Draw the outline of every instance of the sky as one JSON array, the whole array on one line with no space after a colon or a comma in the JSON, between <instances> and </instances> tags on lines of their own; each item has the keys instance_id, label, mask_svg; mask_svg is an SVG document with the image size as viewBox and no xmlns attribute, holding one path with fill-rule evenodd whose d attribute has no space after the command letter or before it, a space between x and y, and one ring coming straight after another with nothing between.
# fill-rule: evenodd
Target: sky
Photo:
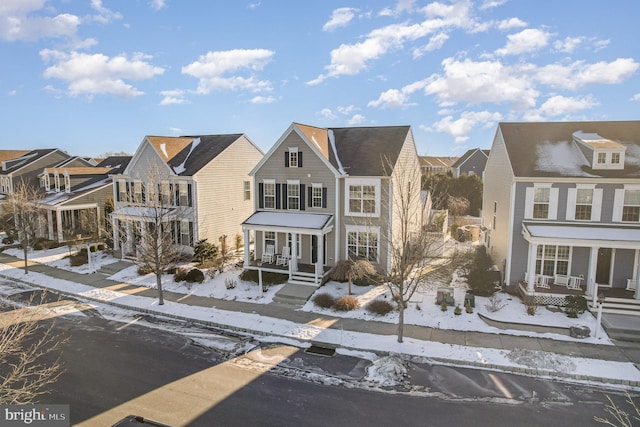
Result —
<instances>
[{"instance_id":1,"label":"sky","mask_svg":"<svg viewBox=\"0 0 640 427\"><path fill-rule=\"evenodd\" d=\"M1 0L0 11L0 149L60 148L73 155L96 156L111 152L133 153L146 135L178 136L183 135L244 133L266 153L293 122L322 127L411 125L420 156L459 156L470 148L490 148L499 121L636 120L640 106L640 24L640 2L633 0L586 1L582 0L453 0L449 1L391 0L298 1L290 0L178 0Z\"/></svg>"}]
</instances>

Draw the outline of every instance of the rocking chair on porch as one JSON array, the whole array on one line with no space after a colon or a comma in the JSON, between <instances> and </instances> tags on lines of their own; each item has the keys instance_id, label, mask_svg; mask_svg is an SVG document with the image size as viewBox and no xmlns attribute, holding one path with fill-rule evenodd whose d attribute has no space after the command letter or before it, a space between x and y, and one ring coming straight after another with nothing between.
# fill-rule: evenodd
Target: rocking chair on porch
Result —
<instances>
[{"instance_id":1,"label":"rocking chair on porch","mask_svg":"<svg viewBox=\"0 0 640 427\"><path fill-rule=\"evenodd\" d=\"M282 253L277 255L276 264L277 265L288 266L289 262L291 258L291 251L289 246L284 246L282 250Z\"/></svg>"},{"instance_id":2,"label":"rocking chair on porch","mask_svg":"<svg viewBox=\"0 0 640 427\"><path fill-rule=\"evenodd\" d=\"M266 245L265 251L262 254L261 260L262 262L263 263L267 262L272 264L275 251L275 246L273 245Z\"/></svg>"}]
</instances>

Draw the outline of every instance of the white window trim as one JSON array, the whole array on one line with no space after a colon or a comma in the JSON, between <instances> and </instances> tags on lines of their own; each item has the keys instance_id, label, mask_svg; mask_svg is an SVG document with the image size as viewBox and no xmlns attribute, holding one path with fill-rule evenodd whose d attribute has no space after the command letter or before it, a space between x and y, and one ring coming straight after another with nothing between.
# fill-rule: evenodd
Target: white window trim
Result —
<instances>
[{"instance_id":1,"label":"white window trim","mask_svg":"<svg viewBox=\"0 0 640 427\"><path fill-rule=\"evenodd\" d=\"M262 204L264 209L275 210L277 205L277 202L276 197L277 199L276 184L275 179L263 179L263 197ZM274 188L273 197L273 207L267 207L266 201L266 197L267 197L265 189L267 184L273 184L273 190Z\"/></svg>"},{"instance_id":2,"label":"white window trim","mask_svg":"<svg viewBox=\"0 0 640 427\"><path fill-rule=\"evenodd\" d=\"M243 182L243 201L246 201L251 200L251 182L250 180L246 180L244 181Z\"/></svg>"},{"instance_id":3,"label":"white window trim","mask_svg":"<svg viewBox=\"0 0 640 427\"><path fill-rule=\"evenodd\" d=\"M288 163L290 168L298 168L299 166L299 161L298 148L296 147L289 147L287 152L288 158ZM291 155L292 153L296 153L296 162L295 166L292 166L291 161Z\"/></svg>"},{"instance_id":4,"label":"white window trim","mask_svg":"<svg viewBox=\"0 0 640 427\"><path fill-rule=\"evenodd\" d=\"M380 246L381 242L380 231L380 227L373 226L375 227L357 225L345 225L345 232L346 230L344 241L345 246L344 248L346 257L349 253L348 236L349 232L362 232L373 233L377 234L377 259L372 262L380 263Z\"/></svg>"},{"instance_id":5,"label":"white window trim","mask_svg":"<svg viewBox=\"0 0 640 427\"><path fill-rule=\"evenodd\" d=\"M301 241L302 241L300 233L296 233L296 249L297 253L296 255L297 259L301 259L302 257L302 246ZM287 244L291 249L292 245L292 233L286 233Z\"/></svg>"},{"instance_id":6,"label":"white window trim","mask_svg":"<svg viewBox=\"0 0 640 427\"><path fill-rule=\"evenodd\" d=\"M278 243L278 233L274 231L263 231L262 234L262 252L266 251L266 233L270 232L274 233L274 249L277 253Z\"/></svg>"},{"instance_id":7,"label":"white window trim","mask_svg":"<svg viewBox=\"0 0 640 427\"><path fill-rule=\"evenodd\" d=\"M373 179L355 178L348 178L345 180L344 203L344 216L361 217L380 217L381 195L381 183L379 179L371 178ZM351 212L349 211L350 205L350 192L349 190L351 185L374 186L375 190L375 210L373 213Z\"/></svg>"},{"instance_id":8,"label":"white window trim","mask_svg":"<svg viewBox=\"0 0 640 427\"><path fill-rule=\"evenodd\" d=\"M286 194L287 204L287 210L298 211L302 210L301 209L301 194L300 181L298 180L287 180ZM289 186L297 186L298 190L298 208L293 210L290 206L289 199Z\"/></svg>"},{"instance_id":9,"label":"white window trim","mask_svg":"<svg viewBox=\"0 0 640 427\"><path fill-rule=\"evenodd\" d=\"M323 184L321 183L312 183L311 185L312 189L311 194L311 208L322 208L322 206L324 194ZM320 204L319 206L315 206L314 190L319 188L321 193L320 196Z\"/></svg>"},{"instance_id":10,"label":"white window trim","mask_svg":"<svg viewBox=\"0 0 640 427\"><path fill-rule=\"evenodd\" d=\"M615 190L614 202L613 211L612 222L622 222L626 223L635 224L639 222L633 221L623 221L622 217L623 215L625 193L627 190L634 191L640 190L640 184L625 184L624 188Z\"/></svg>"},{"instance_id":11,"label":"white window trim","mask_svg":"<svg viewBox=\"0 0 640 427\"><path fill-rule=\"evenodd\" d=\"M533 186L526 187L525 192L525 202L524 219L547 220L555 220L557 219L559 188L553 187L551 183L534 183ZM535 190L538 188L549 188L549 201L548 218L534 218L533 213Z\"/></svg>"}]
</instances>

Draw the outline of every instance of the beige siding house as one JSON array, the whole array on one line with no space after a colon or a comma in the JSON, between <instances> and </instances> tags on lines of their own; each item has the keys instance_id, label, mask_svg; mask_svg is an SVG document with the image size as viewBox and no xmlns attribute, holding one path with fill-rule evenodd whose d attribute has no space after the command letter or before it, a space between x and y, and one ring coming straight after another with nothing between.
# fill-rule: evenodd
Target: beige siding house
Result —
<instances>
[{"instance_id":1,"label":"beige siding house","mask_svg":"<svg viewBox=\"0 0 640 427\"><path fill-rule=\"evenodd\" d=\"M142 141L127 168L119 174L113 174L113 194L115 209L111 215L114 222L114 248L123 250L126 255L133 255L149 221L147 207L155 205L168 209L166 229L172 234L175 244L181 246L185 252L192 252L196 241L207 238L211 243L219 244L220 238L226 236L227 245L232 247L236 236L242 232L241 221L253 212L251 184L248 174L263 156L261 150L243 134L174 137L156 136L146 136Z\"/></svg>"},{"instance_id":2,"label":"beige siding house","mask_svg":"<svg viewBox=\"0 0 640 427\"><path fill-rule=\"evenodd\" d=\"M378 127L321 128L293 123L251 172L256 193L254 204L255 211L243 224L245 242L255 241L254 259L245 253L244 268L290 272L290 281L314 285L320 284L324 276L338 261L350 258L367 258L382 271L390 268L389 246L397 213L394 209L394 194L398 193L399 178L412 176L416 200L420 206L420 166L410 126ZM420 212L416 212L414 226L419 227L421 219ZM273 255L268 252L269 247L275 251Z\"/></svg>"},{"instance_id":3,"label":"beige siding house","mask_svg":"<svg viewBox=\"0 0 640 427\"><path fill-rule=\"evenodd\" d=\"M19 182L24 182L36 188L39 184L37 176L44 168L59 164L70 158L68 154L58 149L39 149L35 150L0 150L0 196L3 198L7 195L12 193Z\"/></svg>"}]
</instances>

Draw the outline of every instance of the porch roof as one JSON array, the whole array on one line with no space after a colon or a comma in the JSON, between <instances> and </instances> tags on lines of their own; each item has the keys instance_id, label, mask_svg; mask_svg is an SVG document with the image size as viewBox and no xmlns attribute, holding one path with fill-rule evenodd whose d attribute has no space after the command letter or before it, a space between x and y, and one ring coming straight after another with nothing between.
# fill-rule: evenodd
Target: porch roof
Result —
<instances>
[{"instance_id":1,"label":"porch roof","mask_svg":"<svg viewBox=\"0 0 640 427\"><path fill-rule=\"evenodd\" d=\"M326 214L305 213L297 212L284 212L280 211L276 212L258 211L253 214L241 224L251 229L272 227L273 228L285 228L296 229L317 230L319 231L327 229L334 215Z\"/></svg>"},{"instance_id":2,"label":"porch roof","mask_svg":"<svg viewBox=\"0 0 640 427\"><path fill-rule=\"evenodd\" d=\"M122 217L137 218L141 220L152 218L167 218L177 209L173 208L154 207L136 206L127 206L114 211L110 215L117 217Z\"/></svg>"},{"instance_id":3,"label":"porch roof","mask_svg":"<svg viewBox=\"0 0 640 427\"><path fill-rule=\"evenodd\" d=\"M545 224L523 223L523 233L526 237L538 239L559 239L571 241L578 243L596 242L601 241L639 244L640 240L640 228L638 227L607 225L588 225L578 224L574 225L562 224Z\"/></svg>"}]
</instances>

